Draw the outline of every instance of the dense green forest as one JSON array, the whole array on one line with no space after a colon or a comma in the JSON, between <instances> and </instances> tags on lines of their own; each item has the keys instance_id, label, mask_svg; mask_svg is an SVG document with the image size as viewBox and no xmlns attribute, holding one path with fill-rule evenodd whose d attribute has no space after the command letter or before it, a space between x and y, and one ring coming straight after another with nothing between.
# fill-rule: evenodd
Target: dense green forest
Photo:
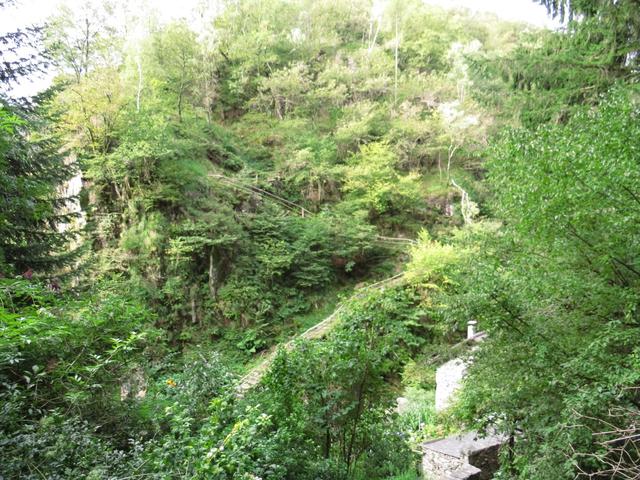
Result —
<instances>
[{"instance_id":1,"label":"dense green forest","mask_svg":"<svg viewBox=\"0 0 640 480\"><path fill-rule=\"evenodd\" d=\"M636 479L640 477L640 11L637 0L541 0L562 27L552 31L464 10L441 9L416 0L230 0L200 3L198 22L166 21L146 2L95 1L59 8L47 23L0 34L0 479L418 479L422 441L469 429L502 434L499 479ZM434 412L435 367L457 355L471 318L488 336L476 350L457 402L444 412ZM55 73L50 87L32 98L16 98L12 90L45 73ZM0 15L21 1L0 0ZM409 400L407 410L395 408L399 395Z\"/></svg>"}]
</instances>

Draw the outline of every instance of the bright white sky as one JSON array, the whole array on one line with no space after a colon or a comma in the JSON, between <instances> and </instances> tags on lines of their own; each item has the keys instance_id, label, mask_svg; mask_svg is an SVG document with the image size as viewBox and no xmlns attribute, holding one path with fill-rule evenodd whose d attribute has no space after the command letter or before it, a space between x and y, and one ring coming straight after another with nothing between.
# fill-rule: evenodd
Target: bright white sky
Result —
<instances>
[{"instance_id":1,"label":"bright white sky","mask_svg":"<svg viewBox=\"0 0 640 480\"><path fill-rule=\"evenodd\" d=\"M457 8L462 7L473 11L484 12L490 12L505 20L526 22L537 26L551 28L558 28L561 24L556 20L550 18L547 14L546 8L533 0L423 0L428 4L437 5L446 8Z\"/></svg>"},{"instance_id":2,"label":"bright white sky","mask_svg":"<svg viewBox=\"0 0 640 480\"><path fill-rule=\"evenodd\" d=\"M499 17L507 20L527 22L537 26L552 28L560 27L558 21L547 17L546 9L533 0L423 0L427 3L447 8L456 8L463 7L473 11L494 13ZM41 23L56 12L60 4L60 0L17 0L17 5L11 8L6 8L0 12L0 33L15 30L29 25ZM193 11L195 7L205 5L213 6L218 2L214 0L130 0L129 7L144 3L154 6L160 13L160 20L167 21L184 17L190 20L196 20ZM30 95L41 89L45 88L49 83L51 79L43 79L17 86L11 94L18 95ZM68 0L64 3L75 5L81 5L88 0ZM376 2L384 2L384 0L376 0Z\"/></svg>"},{"instance_id":3,"label":"bright white sky","mask_svg":"<svg viewBox=\"0 0 640 480\"><path fill-rule=\"evenodd\" d=\"M507 20L515 20L527 22L538 26L555 27L559 24L547 16L546 9L533 0L423 0L427 3L447 8L463 7L475 11L491 12ZM40 22L55 12L61 1L55 0L18 0L19 5L2 12L0 19L0 31L6 31L20 25ZM215 4L216 0L150 0L146 3L155 6L165 20L183 17L188 17L195 6L201 4ZM83 3L83 0L72 0L66 3L76 4ZM129 4L133 5L140 2L140 0L131 0Z\"/></svg>"}]
</instances>

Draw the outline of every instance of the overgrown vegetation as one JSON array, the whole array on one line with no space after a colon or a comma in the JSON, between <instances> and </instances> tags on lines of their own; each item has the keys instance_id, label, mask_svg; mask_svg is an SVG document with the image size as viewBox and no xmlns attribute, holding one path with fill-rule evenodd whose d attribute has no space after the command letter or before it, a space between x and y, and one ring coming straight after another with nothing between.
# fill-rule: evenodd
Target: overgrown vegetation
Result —
<instances>
[{"instance_id":1,"label":"overgrown vegetation","mask_svg":"<svg viewBox=\"0 0 640 480\"><path fill-rule=\"evenodd\" d=\"M566 21L563 30L550 32L463 11L441 10L416 1L373 4L366 1L246 0L223 2L220 9L200 7L198 23L164 22L144 6L99 1L59 9L46 26L0 35L0 206L0 478L415 479L421 441L470 428L506 435L497 479L637 478L640 370L639 287L640 126L637 79L639 17L633 2L539 2ZM471 317L489 334L476 351L456 404L443 414L434 412L435 368L463 350L455 347ZM11 86L32 77L53 62L57 76L48 91L28 101L11 98ZM290 340L338 310L321 338ZM237 383L258 365L265 371L255 388L240 392Z\"/></svg>"}]
</instances>

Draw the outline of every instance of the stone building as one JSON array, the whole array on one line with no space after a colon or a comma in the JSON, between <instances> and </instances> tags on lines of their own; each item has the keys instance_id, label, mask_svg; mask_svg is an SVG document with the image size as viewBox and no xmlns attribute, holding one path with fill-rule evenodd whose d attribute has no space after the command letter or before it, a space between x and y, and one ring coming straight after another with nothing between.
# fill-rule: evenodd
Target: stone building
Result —
<instances>
[{"instance_id":1,"label":"stone building","mask_svg":"<svg viewBox=\"0 0 640 480\"><path fill-rule=\"evenodd\" d=\"M428 442L423 444L423 457L422 466L424 478L428 480L480 480L491 479L498 467L498 451L504 439L498 436L490 435L481 438L477 432L472 431ZM455 401L455 396L466 373L469 360L455 358L440 366L436 373L436 386L435 407L438 412L445 410ZM473 349L478 347L473 345L483 340L487 335L483 332L476 332L477 321L469 321L466 342Z\"/></svg>"},{"instance_id":2,"label":"stone building","mask_svg":"<svg viewBox=\"0 0 640 480\"><path fill-rule=\"evenodd\" d=\"M474 431L429 442L423 443L423 458L422 465L423 475L426 480L484 480L491 479L498 467L498 454L500 446L505 440L501 437L492 435L481 438Z\"/></svg>"}]
</instances>

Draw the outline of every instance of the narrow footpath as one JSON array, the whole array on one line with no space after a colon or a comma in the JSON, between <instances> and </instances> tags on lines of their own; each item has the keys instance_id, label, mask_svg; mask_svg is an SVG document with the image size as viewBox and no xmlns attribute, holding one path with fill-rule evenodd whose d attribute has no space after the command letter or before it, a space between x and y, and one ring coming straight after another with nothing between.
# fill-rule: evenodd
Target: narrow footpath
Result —
<instances>
[{"instance_id":1,"label":"narrow footpath","mask_svg":"<svg viewBox=\"0 0 640 480\"><path fill-rule=\"evenodd\" d=\"M370 290L383 288L390 285L394 285L402 281L405 274L401 273L364 287L359 289L345 302L341 302L330 315L304 332L294 337L288 341L275 346L268 351L261 362L240 379L236 387L236 396L242 398L249 391L257 385L258 385L268 370L279 348L291 349L297 340L303 339L308 340L314 340L323 338L329 333L338 322L340 318L340 313L349 301L359 298L366 294Z\"/></svg>"}]
</instances>

